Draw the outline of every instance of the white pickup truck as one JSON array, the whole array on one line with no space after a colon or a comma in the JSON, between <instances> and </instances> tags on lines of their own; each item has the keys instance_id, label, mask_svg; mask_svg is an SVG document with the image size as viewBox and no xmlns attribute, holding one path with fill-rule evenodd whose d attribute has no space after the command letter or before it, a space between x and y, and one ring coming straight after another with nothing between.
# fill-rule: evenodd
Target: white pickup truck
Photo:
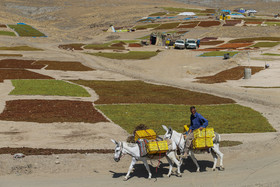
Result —
<instances>
[{"instance_id":1,"label":"white pickup truck","mask_svg":"<svg viewBox=\"0 0 280 187\"><path fill-rule=\"evenodd\" d=\"M176 40L174 46L175 49L184 49L185 47L185 41L183 40Z\"/></svg>"},{"instance_id":2,"label":"white pickup truck","mask_svg":"<svg viewBox=\"0 0 280 187\"><path fill-rule=\"evenodd\" d=\"M197 48L197 44L195 39L186 39L185 42L185 47L188 49L196 49Z\"/></svg>"}]
</instances>

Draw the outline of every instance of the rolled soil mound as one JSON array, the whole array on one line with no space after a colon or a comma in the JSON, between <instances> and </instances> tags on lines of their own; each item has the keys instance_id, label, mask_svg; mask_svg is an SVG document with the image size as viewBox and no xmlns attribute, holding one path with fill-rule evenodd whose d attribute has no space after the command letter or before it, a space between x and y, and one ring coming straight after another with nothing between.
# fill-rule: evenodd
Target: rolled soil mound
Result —
<instances>
[{"instance_id":1,"label":"rolled soil mound","mask_svg":"<svg viewBox=\"0 0 280 187\"><path fill-rule=\"evenodd\" d=\"M0 24L0 28L7 28L7 26L3 24Z\"/></svg>"},{"instance_id":2,"label":"rolled soil mound","mask_svg":"<svg viewBox=\"0 0 280 187\"><path fill-rule=\"evenodd\" d=\"M23 121L43 123L62 122L86 122L90 123L105 122L109 122L106 118L94 108L92 102L71 101L67 100L14 100L10 101L7 101L4 111L0 115L0 120L15 121Z\"/></svg>"},{"instance_id":3,"label":"rolled soil mound","mask_svg":"<svg viewBox=\"0 0 280 187\"><path fill-rule=\"evenodd\" d=\"M0 69L0 82L3 82L3 80L10 79L53 79L53 78L48 76L42 75L37 73L22 69Z\"/></svg>"},{"instance_id":4,"label":"rolled soil mound","mask_svg":"<svg viewBox=\"0 0 280 187\"><path fill-rule=\"evenodd\" d=\"M246 68L246 66L238 66L218 73L212 76L198 77L195 78L200 80L194 81L196 82L208 84L219 83L225 82L228 80L237 80L241 79L244 75L244 68ZM252 72L252 75L262 70L264 70L264 67L250 67Z\"/></svg>"},{"instance_id":5,"label":"rolled soil mound","mask_svg":"<svg viewBox=\"0 0 280 187\"><path fill-rule=\"evenodd\" d=\"M85 150L69 149L48 149L36 148L32 148L24 147L18 148L2 147L4 148L0 148L0 154L11 154L22 153L27 156L28 155L43 155L62 154L71 154L78 153L82 154L89 153L94 153L109 154L114 153L114 150L112 149L89 149Z\"/></svg>"}]
</instances>

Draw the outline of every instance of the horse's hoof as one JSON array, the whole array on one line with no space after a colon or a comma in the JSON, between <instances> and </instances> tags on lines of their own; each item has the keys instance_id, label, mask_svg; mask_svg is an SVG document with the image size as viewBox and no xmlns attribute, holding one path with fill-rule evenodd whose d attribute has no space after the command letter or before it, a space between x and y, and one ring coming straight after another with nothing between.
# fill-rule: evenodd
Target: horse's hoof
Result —
<instances>
[{"instance_id":1,"label":"horse's hoof","mask_svg":"<svg viewBox=\"0 0 280 187\"><path fill-rule=\"evenodd\" d=\"M226 169L222 166L220 166L220 170L223 171Z\"/></svg>"},{"instance_id":2,"label":"horse's hoof","mask_svg":"<svg viewBox=\"0 0 280 187\"><path fill-rule=\"evenodd\" d=\"M148 180L151 180L151 177L149 177Z\"/></svg>"},{"instance_id":3,"label":"horse's hoof","mask_svg":"<svg viewBox=\"0 0 280 187\"><path fill-rule=\"evenodd\" d=\"M212 171L215 171L217 169L213 168L212 167Z\"/></svg>"},{"instance_id":4,"label":"horse's hoof","mask_svg":"<svg viewBox=\"0 0 280 187\"><path fill-rule=\"evenodd\" d=\"M182 175L183 174L179 173L178 172L177 177L182 177Z\"/></svg>"},{"instance_id":5,"label":"horse's hoof","mask_svg":"<svg viewBox=\"0 0 280 187\"><path fill-rule=\"evenodd\" d=\"M125 177L123 180L123 181L127 181L129 179Z\"/></svg>"},{"instance_id":6,"label":"horse's hoof","mask_svg":"<svg viewBox=\"0 0 280 187\"><path fill-rule=\"evenodd\" d=\"M200 172L200 168L199 170L198 168L196 172Z\"/></svg>"},{"instance_id":7,"label":"horse's hoof","mask_svg":"<svg viewBox=\"0 0 280 187\"><path fill-rule=\"evenodd\" d=\"M168 174L167 177L171 177L171 174Z\"/></svg>"}]
</instances>

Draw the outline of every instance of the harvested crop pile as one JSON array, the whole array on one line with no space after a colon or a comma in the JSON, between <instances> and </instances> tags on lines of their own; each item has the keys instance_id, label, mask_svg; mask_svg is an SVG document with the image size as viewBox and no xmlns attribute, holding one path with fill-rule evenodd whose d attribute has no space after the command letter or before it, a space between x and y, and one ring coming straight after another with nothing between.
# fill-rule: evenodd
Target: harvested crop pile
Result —
<instances>
[{"instance_id":1,"label":"harvested crop pile","mask_svg":"<svg viewBox=\"0 0 280 187\"><path fill-rule=\"evenodd\" d=\"M112 149L89 149L85 150L71 149L52 149L34 148L23 147L17 148L4 147L0 148L0 154L9 154L13 155L17 153L22 153L27 156L30 155L43 155L62 154L70 154L81 153L79 154L94 153L105 154L114 153L114 150Z\"/></svg>"},{"instance_id":2,"label":"harvested crop pile","mask_svg":"<svg viewBox=\"0 0 280 187\"><path fill-rule=\"evenodd\" d=\"M198 26L203 27L204 27L219 26L220 24L220 22L218 21L201 21L198 25Z\"/></svg>"},{"instance_id":3,"label":"harvested crop pile","mask_svg":"<svg viewBox=\"0 0 280 187\"><path fill-rule=\"evenodd\" d=\"M200 45L218 45L224 43L224 41L220 41L216 40L218 41L204 41L200 42Z\"/></svg>"},{"instance_id":4,"label":"harvested crop pile","mask_svg":"<svg viewBox=\"0 0 280 187\"><path fill-rule=\"evenodd\" d=\"M99 95L99 99L94 103L99 104L108 104L131 103L135 103L174 104L184 104L195 105L199 104L201 105L208 104L212 104L233 103L234 101L230 99L218 97L213 95L196 92L191 91L172 87L168 86L160 85L149 84L141 81L97 81L77 80L72 81L72 82L92 88Z\"/></svg>"},{"instance_id":5,"label":"harvested crop pile","mask_svg":"<svg viewBox=\"0 0 280 187\"><path fill-rule=\"evenodd\" d=\"M23 121L43 123L62 122L85 122L90 123L105 122L109 122L106 118L93 107L93 103L91 102L72 101L66 100L13 100L11 101L7 101L4 111L0 115L0 120L15 121Z\"/></svg>"},{"instance_id":6,"label":"harvested crop pile","mask_svg":"<svg viewBox=\"0 0 280 187\"><path fill-rule=\"evenodd\" d=\"M33 60L25 60L9 59L2 59L4 60L0 60L0 68L10 68L25 69L23 68L30 69L40 69L44 67L44 65L34 64L35 61Z\"/></svg>"},{"instance_id":7,"label":"harvested crop pile","mask_svg":"<svg viewBox=\"0 0 280 187\"><path fill-rule=\"evenodd\" d=\"M235 49L239 48L246 47L253 45L253 43L228 43L218 46L217 47L217 48L230 49Z\"/></svg>"},{"instance_id":8,"label":"harvested crop pile","mask_svg":"<svg viewBox=\"0 0 280 187\"><path fill-rule=\"evenodd\" d=\"M79 62L75 62L59 61L38 61L34 63L36 64L46 66L47 64L46 70L54 70L71 71L90 71L95 70L89 67L85 66Z\"/></svg>"},{"instance_id":9,"label":"harvested crop pile","mask_svg":"<svg viewBox=\"0 0 280 187\"><path fill-rule=\"evenodd\" d=\"M85 44L81 44L79 43L77 44L71 44L59 45L58 47L62 49L69 50L83 50L82 46L86 45Z\"/></svg>"},{"instance_id":10,"label":"harvested crop pile","mask_svg":"<svg viewBox=\"0 0 280 187\"><path fill-rule=\"evenodd\" d=\"M0 69L0 82L3 82L3 80L10 79L53 79L53 78L48 76L42 75L37 73L22 69Z\"/></svg>"},{"instance_id":11,"label":"harvested crop pile","mask_svg":"<svg viewBox=\"0 0 280 187\"><path fill-rule=\"evenodd\" d=\"M246 66L238 66L218 73L212 76L198 77L195 79L200 79L196 81L196 82L208 84L219 83L225 82L228 80L237 80L241 79L244 75L244 68L246 68ZM252 71L252 75L264 69L263 67L250 67Z\"/></svg>"},{"instance_id":12,"label":"harvested crop pile","mask_svg":"<svg viewBox=\"0 0 280 187\"><path fill-rule=\"evenodd\" d=\"M142 47L142 45L138 43L131 43L127 46L130 47Z\"/></svg>"}]
</instances>

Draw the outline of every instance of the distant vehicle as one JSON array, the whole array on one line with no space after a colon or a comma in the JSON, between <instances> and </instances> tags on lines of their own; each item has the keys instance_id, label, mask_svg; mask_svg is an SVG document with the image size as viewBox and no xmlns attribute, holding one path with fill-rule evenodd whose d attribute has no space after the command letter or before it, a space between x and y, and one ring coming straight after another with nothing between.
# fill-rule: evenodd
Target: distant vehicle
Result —
<instances>
[{"instance_id":1,"label":"distant vehicle","mask_svg":"<svg viewBox=\"0 0 280 187\"><path fill-rule=\"evenodd\" d=\"M174 45L175 47L175 49L184 49L185 47L185 41L183 40L176 40Z\"/></svg>"},{"instance_id":2,"label":"distant vehicle","mask_svg":"<svg viewBox=\"0 0 280 187\"><path fill-rule=\"evenodd\" d=\"M195 39L186 39L185 44L185 48L190 49L196 49L197 48L197 44Z\"/></svg>"}]
</instances>

